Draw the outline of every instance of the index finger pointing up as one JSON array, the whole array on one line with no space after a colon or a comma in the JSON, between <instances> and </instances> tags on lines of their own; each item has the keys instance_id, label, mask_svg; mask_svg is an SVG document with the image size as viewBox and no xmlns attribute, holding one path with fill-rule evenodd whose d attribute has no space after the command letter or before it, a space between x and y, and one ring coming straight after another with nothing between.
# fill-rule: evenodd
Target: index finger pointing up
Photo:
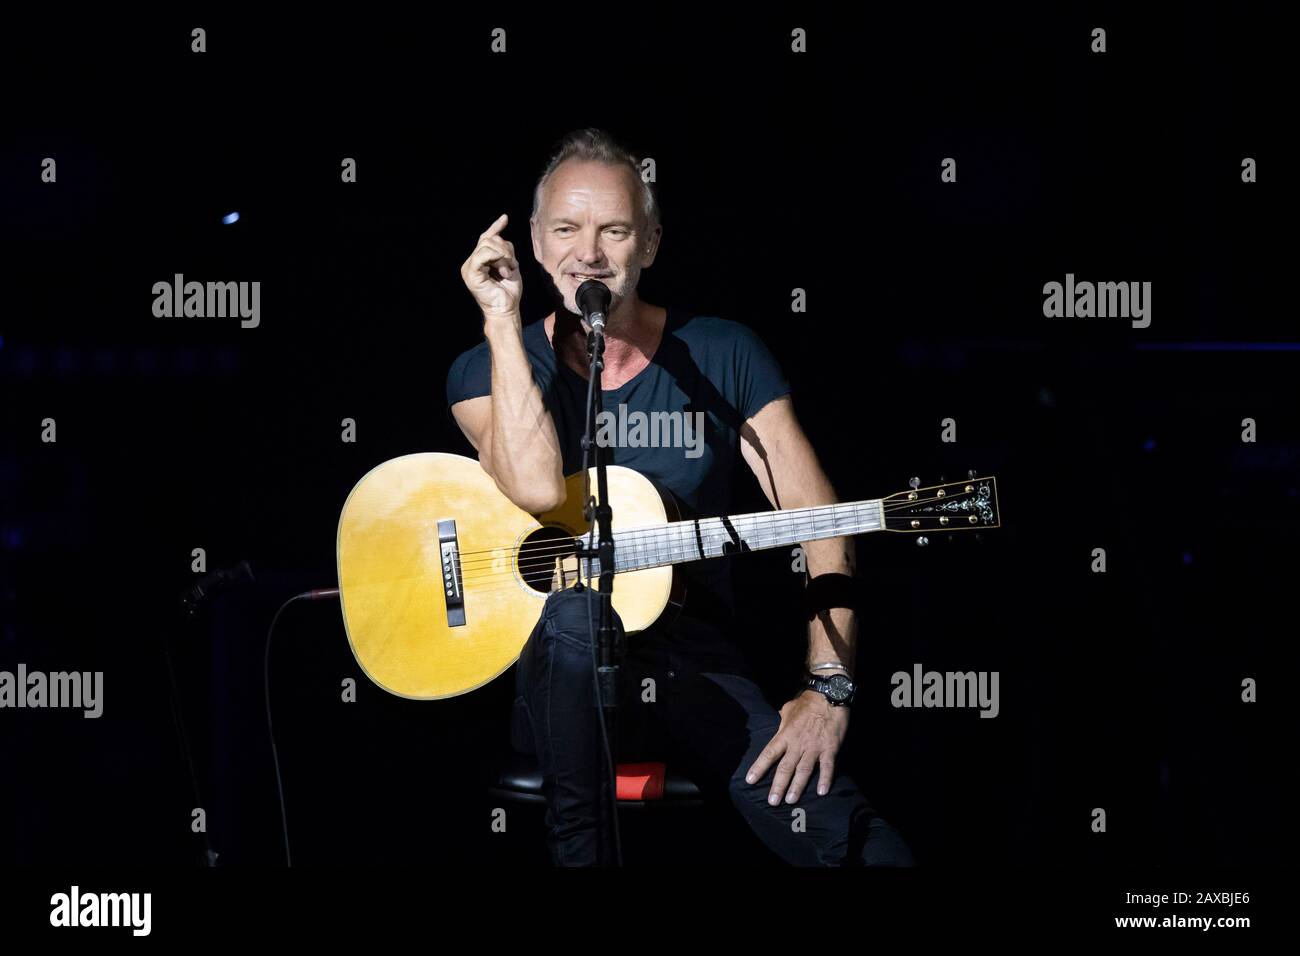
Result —
<instances>
[{"instance_id":1,"label":"index finger pointing up","mask_svg":"<svg viewBox=\"0 0 1300 956\"><path fill-rule=\"evenodd\" d=\"M482 239L497 235L504 227L508 221L508 214L503 213L493 222L485 232L481 234L480 239Z\"/></svg>"}]
</instances>

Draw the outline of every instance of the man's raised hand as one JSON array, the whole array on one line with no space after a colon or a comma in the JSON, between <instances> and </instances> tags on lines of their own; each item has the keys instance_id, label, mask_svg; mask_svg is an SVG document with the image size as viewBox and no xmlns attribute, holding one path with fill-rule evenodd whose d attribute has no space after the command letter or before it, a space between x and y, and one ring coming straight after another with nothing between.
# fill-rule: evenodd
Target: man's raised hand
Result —
<instances>
[{"instance_id":1,"label":"man's raised hand","mask_svg":"<svg viewBox=\"0 0 1300 956\"><path fill-rule=\"evenodd\" d=\"M480 236L476 247L461 268L461 276L486 318L518 315L522 293L522 277L512 244L500 235L508 220L508 215L502 214Z\"/></svg>"}]
</instances>

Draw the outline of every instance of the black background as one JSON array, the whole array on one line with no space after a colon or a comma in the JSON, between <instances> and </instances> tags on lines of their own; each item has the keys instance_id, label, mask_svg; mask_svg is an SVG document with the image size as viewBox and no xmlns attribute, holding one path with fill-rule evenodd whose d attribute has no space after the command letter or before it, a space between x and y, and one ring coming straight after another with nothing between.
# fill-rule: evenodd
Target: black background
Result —
<instances>
[{"instance_id":1,"label":"black background","mask_svg":"<svg viewBox=\"0 0 1300 956\"><path fill-rule=\"evenodd\" d=\"M444 410L446 368L482 332L458 267L499 212L525 263L525 322L549 310L526 240L532 188L554 142L570 128L601 125L656 162L666 233L642 297L737 319L756 329L786 366L800 417L843 500L876 497L974 469L998 475L1004 527L977 543L867 535L857 546L872 610L861 619L860 694L843 760L926 865L1112 865L1277 863L1281 790L1275 752L1297 499L1296 351L1291 313L1272 305L1287 273L1276 238L1283 176L1280 28L1242 7L1137 18L1116 8L1054 13L921 11L908 18L797 7L739 14L649 12L634 22L605 11L270 20L201 15L105 22L82 18L7 29L0 216L3 232L0 667L105 672L105 716L29 710L0 713L12 845L1 858L21 863L194 865L190 786L174 736L160 641L174 650L212 840L223 864L279 864L284 858L262 696L261 655L273 610L300 589L334 586L337 516L350 487L377 462L418 450L470 451ZM367 681L349 653L336 602L291 607L276 632L271 683L296 863L546 863L539 820L524 813L493 835L486 786L504 751L513 672L469 696L427 704L391 697ZM741 634L773 699L786 690L805 646L789 554L767 552L737 562ZM729 814L711 812L628 821L630 862L765 860ZM931 670L999 670L1002 714L891 708L889 675L919 662ZM262 281L262 322L153 318L151 286L180 271L188 279ZM1070 272L1083 281L1152 281L1152 324L1042 317L1042 286ZM197 546L214 569L249 559L257 583L219 598L196 624L174 614ZM737 511L764 506L749 474L738 475ZM789 53L791 27L808 29L808 55ZM509 53L489 53L489 31L506 26ZM208 53L189 53L192 26L207 28ZM58 184L38 181L44 156L58 159ZM339 182L342 157L358 160L358 184ZM1260 183L1240 182L1244 156L1259 160ZM789 313L792 288L808 290L808 314ZM1108 29L1108 53L1089 52L1093 26ZM1243 678L1259 680L1260 703L1240 702ZM957 183L939 181L942 158L957 158ZM358 680L359 702L339 702L345 677ZM1090 832L1092 808L1107 809L1108 832ZM44 417L57 420L57 444L39 441ZM340 442L342 418L357 420L357 443ZM943 418L956 418L958 442L939 441ZM1108 573L1090 572L1094 547L1106 548ZM1258 421L1258 442L1240 441L1245 417Z\"/></svg>"}]
</instances>

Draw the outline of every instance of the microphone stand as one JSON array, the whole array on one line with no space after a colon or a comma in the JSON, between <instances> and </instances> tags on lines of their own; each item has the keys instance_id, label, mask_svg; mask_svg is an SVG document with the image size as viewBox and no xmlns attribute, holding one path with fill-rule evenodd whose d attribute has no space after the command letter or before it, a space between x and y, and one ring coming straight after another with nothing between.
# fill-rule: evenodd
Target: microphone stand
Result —
<instances>
[{"instance_id":1,"label":"microphone stand","mask_svg":"<svg viewBox=\"0 0 1300 956\"><path fill-rule=\"evenodd\" d=\"M597 717L600 721L607 769L608 800L599 800L601 863L612 856L618 865L622 864L621 843L617 816L616 749L618 677L623 653L613 621L612 598L614 575L614 542L611 529L612 511L609 503L606 463L596 438L596 420L602 409L601 372L603 368L604 336L604 313L603 309L593 316L587 342L589 369L586 424L583 437L584 517L590 524L585 544L576 548L580 568L585 568L589 579L590 566L583 561L597 558L599 569L599 590L595 592L599 606L598 624L593 639L596 662ZM596 471L599 502L590 495L589 456ZM590 546L598 527L598 547ZM584 588L581 574L575 590Z\"/></svg>"},{"instance_id":2,"label":"microphone stand","mask_svg":"<svg viewBox=\"0 0 1300 956\"><path fill-rule=\"evenodd\" d=\"M168 677L172 715L182 760L188 772L195 808L208 807L201 795L191 739L184 720L183 706L168 635L164 632L160 637ZM180 612L185 622L190 623L198 619L202 607L206 601L229 585L255 580L250 564L245 560L232 568L219 570L206 574L179 596ZM203 849L199 861L202 866L212 868L218 865L219 853L215 850L205 824L201 833Z\"/></svg>"}]
</instances>

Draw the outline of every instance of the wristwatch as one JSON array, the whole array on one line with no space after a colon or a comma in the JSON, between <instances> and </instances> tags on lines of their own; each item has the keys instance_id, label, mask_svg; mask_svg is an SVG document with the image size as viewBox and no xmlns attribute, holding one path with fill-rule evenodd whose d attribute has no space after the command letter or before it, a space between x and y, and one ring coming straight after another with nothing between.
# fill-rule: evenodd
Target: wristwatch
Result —
<instances>
[{"instance_id":1,"label":"wristwatch","mask_svg":"<svg viewBox=\"0 0 1300 956\"><path fill-rule=\"evenodd\" d=\"M809 674L805 687L823 694L833 706L844 706L852 703L856 692L856 684L847 675L836 673L826 677Z\"/></svg>"}]
</instances>

